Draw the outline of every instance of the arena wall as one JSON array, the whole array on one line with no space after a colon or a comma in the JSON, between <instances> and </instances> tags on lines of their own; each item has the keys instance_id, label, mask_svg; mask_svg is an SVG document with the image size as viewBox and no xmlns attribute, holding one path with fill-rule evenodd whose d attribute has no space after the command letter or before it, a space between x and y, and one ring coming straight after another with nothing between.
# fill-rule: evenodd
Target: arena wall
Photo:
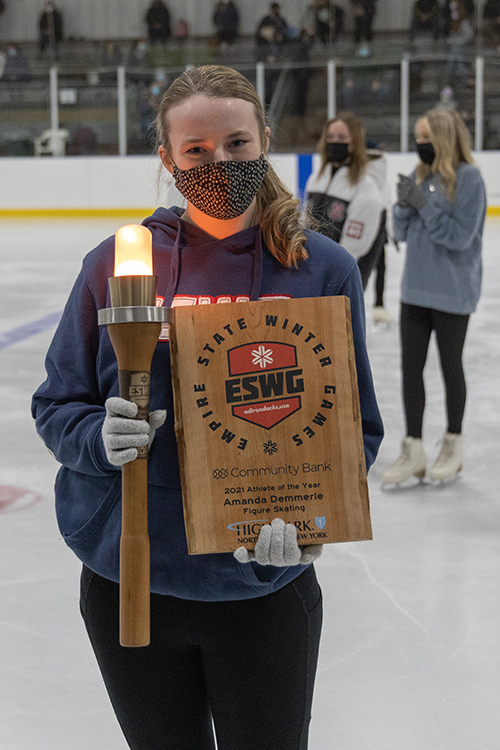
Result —
<instances>
[{"instance_id":1,"label":"arena wall","mask_svg":"<svg viewBox=\"0 0 500 750\"><path fill-rule=\"evenodd\" d=\"M5 157L1 159L2 177L0 184L0 218L19 218L25 216L66 216L147 215L155 206L176 204L176 192L170 182L164 179L159 183L159 159L152 156L102 157L73 157L51 158ZM293 193L299 195L317 155L278 154L271 157L276 170ZM500 151L484 151L474 155L485 180L490 213L500 213ZM388 185L396 186L398 172L409 173L416 162L416 154L389 153L388 157Z\"/></svg>"}]
</instances>

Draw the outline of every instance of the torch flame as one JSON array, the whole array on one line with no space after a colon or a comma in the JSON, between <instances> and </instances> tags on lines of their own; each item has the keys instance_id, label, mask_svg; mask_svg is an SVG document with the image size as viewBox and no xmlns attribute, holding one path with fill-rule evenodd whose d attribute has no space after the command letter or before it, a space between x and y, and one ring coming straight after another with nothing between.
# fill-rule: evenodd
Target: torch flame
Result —
<instances>
[{"instance_id":1,"label":"torch flame","mask_svg":"<svg viewBox=\"0 0 500 750\"><path fill-rule=\"evenodd\" d=\"M143 226L139 225L127 225L122 227L116 232L115 239L115 277L119 276L140 275L153 275L152 258L152 236L150 230Z\"/></svg>"}]
</instances>

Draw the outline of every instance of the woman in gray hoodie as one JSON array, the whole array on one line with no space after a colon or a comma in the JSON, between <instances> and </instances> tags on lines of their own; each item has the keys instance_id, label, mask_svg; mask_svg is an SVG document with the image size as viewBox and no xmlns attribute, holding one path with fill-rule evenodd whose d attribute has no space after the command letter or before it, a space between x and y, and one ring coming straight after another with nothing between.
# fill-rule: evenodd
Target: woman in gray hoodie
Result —
<instances>
[{"instance_id":1,"label":"woman in gray hoodie","mask_svg":"<svg viewBox=\"0 0 500 750\"><path fill-rule=\"evenodd\" d=\"M426 458L422 443L422 427L425 403L423 374L431 332L435 331L446 395L447 425L439 454L430 472L430 479L440 481L451 478L462 469L462 423L466 398L466 386L462 362L462 355L469 317L476 307L480 294L482 270L481 255L483 230L486 208L485 188L479 169L473 164L469 133L457 112L432 109L416 122L416 141L420 161L410 178L401 174L398 186L398 201L393 210L395 240L407 242L406 260L403 273L401 295L401 341L404 408L407 428L399 458L382 476L383 484L399 484L413 476L424 478L426 469Z\"/></svg>"}]
</instances>

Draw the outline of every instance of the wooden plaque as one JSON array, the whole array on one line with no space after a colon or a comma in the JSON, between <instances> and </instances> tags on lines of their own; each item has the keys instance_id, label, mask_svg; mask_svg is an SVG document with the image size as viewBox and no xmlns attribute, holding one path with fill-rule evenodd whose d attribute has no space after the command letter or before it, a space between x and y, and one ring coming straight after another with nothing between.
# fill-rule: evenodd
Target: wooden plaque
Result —
<instances>
[{"instance_id":1,"label":"wooden plaque","mask_svg":"<svg viewBox=\"0 0 500 750\"><path fill-rule=\"evenodd\" d=\"M254 548L261 526L277 517L297 525L299 545L372 539L349 299L345 297L325 297L218 304L175 308L174 322L170 329L176 429L189 554L229 552L239 547Z\"/></svg>"}]
</instances>

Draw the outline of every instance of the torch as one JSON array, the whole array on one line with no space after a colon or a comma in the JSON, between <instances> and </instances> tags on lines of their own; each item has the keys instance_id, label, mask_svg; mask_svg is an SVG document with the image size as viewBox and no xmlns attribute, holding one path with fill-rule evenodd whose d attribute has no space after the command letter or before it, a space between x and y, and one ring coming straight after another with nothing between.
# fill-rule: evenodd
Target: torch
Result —
<instances>
[{"instance_id":1,"label":"torch","mask_svg":"<svg viewBox=\"0 0 500 750\"><path fill-rule=\"evenodd\" d=\"M153 276L152 259L152 234L147 228L139 225L128 225L119 229L115 236L115 275L108 280L112 307L98 311L98 324L108 326L108 331L118 363L119 393L121 397L138 404L137 419L148 419L151 362L163 321L169 321L170 310L156 306L157 277ZM138 448L137 459L122 466L122 523L120 547L120 642L122 646L141 647L150 643L150 557L147 515L147 468L148 446Z\"/></svg>"}]
</instances>

